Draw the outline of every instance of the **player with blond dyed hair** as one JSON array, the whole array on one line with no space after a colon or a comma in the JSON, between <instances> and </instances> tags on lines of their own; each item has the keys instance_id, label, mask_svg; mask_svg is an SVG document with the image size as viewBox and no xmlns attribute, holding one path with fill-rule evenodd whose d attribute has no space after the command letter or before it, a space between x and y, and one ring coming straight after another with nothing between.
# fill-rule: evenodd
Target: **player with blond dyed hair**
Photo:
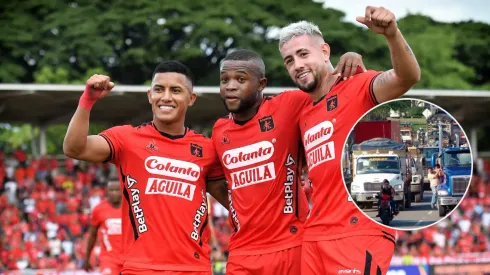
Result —
<instances>
[{"instance_id":1,"label":"player with blond dyed hair","mask_svg":"<svg viewBox=\"0 0 490 275\"><path fill-rule=\"evenodd\" d=\"M386 274L394 251L396 232L372 221L358 209L347 194L343 183L340 158L344 143L351 129L360 117L377 104L400 97L420 80L420 69L415 57L400 31L393 12L381 7L367 7L363 17L357 17L357 21L363 24L376 33L384 35L389 46L393 68L385 72L369 71L358 74L348 79L342 79L338 74L334 74L330 59L331 52L318 27L310 22L302 21L288 25L280 31L279 49L289 75L298 88L309 95L314 102L300 114L300 125L312 189L312 209L306 222L302 250L301 274ZM347 71L358 70L351 64L345 64Z\"/></svg>"}]
</instances>

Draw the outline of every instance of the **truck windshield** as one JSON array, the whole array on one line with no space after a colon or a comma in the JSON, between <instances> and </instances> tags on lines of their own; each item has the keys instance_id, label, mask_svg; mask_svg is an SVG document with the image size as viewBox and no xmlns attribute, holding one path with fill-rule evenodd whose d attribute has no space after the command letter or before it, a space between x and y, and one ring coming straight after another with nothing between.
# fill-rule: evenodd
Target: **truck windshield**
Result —
<instances>
[{"instance_id":1,"label":"truck windshield","mask_svg":"<svg viewBox=\"0 0 490 275\"><path fill-rule=\"evenodd\" d=\"M396 174L400 173L399 158L397 157L359 157L357 163L357 174L361 174L384 173L392 173Z\"/></svg>"},{"instance_id":2,"label":"truck windshield","mask_svg":"<svg viewBox=\"0 0 490 275\"><path fill-rule=\"evenodd\" d=\"M471 166L471 154L468 152L445 152L443 155L443 166L446 167L456 167Z\"/></svg>"},{"instance_id":3,"label":"truck windshield","mask_svg":"<svg viewBox=\"0 0 490 275\"><path fill-rule=\"evenodd\" d=\"M437 148L424 148L423 150L424 156L424 158L429 159L431 158L434 153L438 153L439 151L439 149Z\"/></svg>"}]
</instances>

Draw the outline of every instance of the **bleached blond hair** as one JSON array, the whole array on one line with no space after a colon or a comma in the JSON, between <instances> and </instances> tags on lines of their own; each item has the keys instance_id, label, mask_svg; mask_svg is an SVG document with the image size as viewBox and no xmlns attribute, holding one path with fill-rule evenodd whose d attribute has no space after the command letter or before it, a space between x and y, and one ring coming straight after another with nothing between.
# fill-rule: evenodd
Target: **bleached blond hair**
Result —
<instances>
[{"instance_id":1,"label":"bleached blond hair","mask_svg":"<svg viewBox=\"0 0 490 275\"><path fill-rule=\"evenodd\" d=\"M318 26L310 22L304 21L300 21L298 22L292 23L282 28L279 33L279 49L286 43L292 39L297 36L305 35L309 35L315 37L321 38L323 41L323 36Z\"/></svg>"}]
</instances>

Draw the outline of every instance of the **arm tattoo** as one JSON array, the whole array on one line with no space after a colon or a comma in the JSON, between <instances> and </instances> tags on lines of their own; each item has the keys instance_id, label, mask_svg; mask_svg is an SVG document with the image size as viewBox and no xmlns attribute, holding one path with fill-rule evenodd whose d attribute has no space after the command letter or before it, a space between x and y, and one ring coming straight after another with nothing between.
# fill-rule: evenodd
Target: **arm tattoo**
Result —
<instances>
[{"instance_id":1,"label":"arm tattoo","mask_svg":"<svg viewBox=\"0 0 490 275\"><path fill-rule=\"evenodd\" d=\"M394 71L393 69L388 71L387 71L383 73L376 79L379 84L380 85L384 85L388 82L395 77Z\"/></svg>"},{"instance_id":2,"label":"arm tattoo","mask_svg":"<svg viewBox=\"0 0 490 275\"><path fill-rule=\"evenodd\" d=\"M409 52L410 55L413 56L413 53L411 49L408 44L405 45L405 49L408 53Z\"/></svg>"}]
</instances>

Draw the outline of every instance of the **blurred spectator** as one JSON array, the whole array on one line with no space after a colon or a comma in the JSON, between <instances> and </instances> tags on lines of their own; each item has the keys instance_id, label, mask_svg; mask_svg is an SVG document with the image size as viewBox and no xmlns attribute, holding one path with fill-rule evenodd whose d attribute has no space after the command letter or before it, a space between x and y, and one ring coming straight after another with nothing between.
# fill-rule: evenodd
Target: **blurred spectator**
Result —
<instances>
[{"instance_id":1,"label":"blurred spectator","mask_svg":"<svg viewBox=\"0 0 490 275\"><path fill-rule=\"evenodd\" d=\"M86 244L89 216L90 212L101 200L105 196L103 183L106 179L117 175L117 170L107 164L95 164L76 162L70 158L59 162L54 156L47 156L37 159L27 160L24 152L20 150L14 154L7 154L0 151L0 235L0 274L4 269L17 270L25 268L45 269L80 269ZM398 231L398 239L394 256L415 256L422 257L454 255L458 253L481 252L489 251L490 217L490 197L485 196L490 193L490 184L486 176L474 175L467 195L458 208L446 219L433 226L417 231ZM228 253L227 248L232 231L228 219L229 212L215 200L210 198L210 215L215 235L213 257L213 266L217 275L223 272ZM303 175L304 188L309 198L312 191L307 178ZM97 258L100 248L96 245L91 260L93 266L97 266ZM485 162L484 166L488 173L490 162Z\"/></svg>"},{"instance_id":2,"label":"blurred spectator","mask_svg":"<svg viewBox=\"0 0 490 275\"><path fill-rule=\"evenodd\" d=\"M397 231L399 236L395 250L395 256L417 256L421 257L453 255L459 253L488 252L490 248L490 197L485 197L490 188L490 184L482 175L474 174L468 192L457 209L446 219L444 219L435 225L418 231Z\"/></svg>"},{"instance_id":3,"label":"blurred spectator","mask_svg":"<svg viewBox=\"0 0 490 275\"><path fill-rule=\"evenodd\" d=\"M70 269L80 269L85 249L90 212L101 200L105 195L105 189L103 185L106 179L118 175L116 170L108 164L95 164L79 162L69 158L59 161L53 156L44 156L40 158L28 159L24 151L19 148L14 154L5 154L0 150L0 233L3 237L0 242L0 273L4 270L21 270L26 268L63 270ZM213 253L214 267L219 270L223 270L226 260L228 243L232 230L228 223L228 210L211 198L210 208L216 236ZM101 248L96 244L91 261L94 267L98 265L97 256Z\"/></svg>"},{"instance_id":4,"label":"blurred spectator","mask_svg":"<svg viewBox=\"0 0 490 275\"><path fill-rule=\"evenodd\" d=\"M19 163L19 166L25 168L26 166L26 161L27 159L26 154L22 148L18 147L14 154L16 159Z\"/></svg>"}]
</instances>

